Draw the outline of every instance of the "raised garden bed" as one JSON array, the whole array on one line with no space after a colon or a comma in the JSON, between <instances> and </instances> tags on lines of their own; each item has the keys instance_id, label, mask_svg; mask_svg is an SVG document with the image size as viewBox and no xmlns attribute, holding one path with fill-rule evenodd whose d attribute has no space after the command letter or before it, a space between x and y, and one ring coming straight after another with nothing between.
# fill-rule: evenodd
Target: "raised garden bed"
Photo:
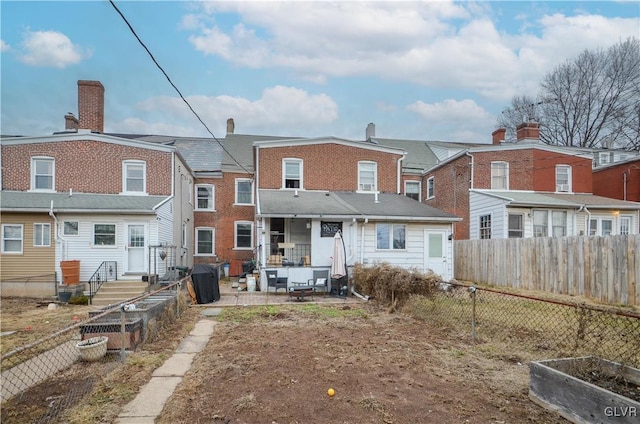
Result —
<instances>
[{"instance_id":1,"label":"raised garden bed","mask_svg":"<svg viewBox=\"0 0 640 424\"><path fill-rule=\"evenodd\" d=\"M125 329L124 346L121 331L121 322L118 320L101 320L82 325L80 331L82 340L103 336L108 338L107 347L108 350L117 350L123 347L128 350L134 350L142 340L142 334L143 322L141 318L129 319L125 321Z\"/></svg>"},{"instance_id":2,"label":"raised garden bed","mask_svg":"<svg viewBox=\"0 0 640 424\"><path fill-rule=\"evenodd\" d=\"M529 397L538 404L548 409L555 411L568 420L574 423L611 423L626 424L637 423L640 418L640 370L596 357L581 357L539 361L530 363L530 384Z\"/></svg>"}]
</instances>

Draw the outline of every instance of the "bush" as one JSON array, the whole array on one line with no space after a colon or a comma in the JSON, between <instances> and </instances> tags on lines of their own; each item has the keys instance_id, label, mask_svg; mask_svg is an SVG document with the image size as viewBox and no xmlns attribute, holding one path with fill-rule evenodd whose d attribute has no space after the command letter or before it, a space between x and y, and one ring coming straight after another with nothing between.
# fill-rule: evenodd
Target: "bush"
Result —
<instances>
[{"instance_id":1,"label":"bush","mask_svg":"<svg viewBox=\"0 0 640 424\"><path fill-rule=\"evenodd\" d=\"M412 295L430 296L443 281L440 276L431 272L425 273L392 266L387 263L381 263L368 267L358 264L354 267L354 275L353 273L354 284L357 290L376 299L383 304L389 306L391 312L403 306L410 297Z\"/></svg>"},{"instance_id":2,"label":"bush","mask_svg":"<svg viewBox=\"0 0 640 424\"><path fill-rule=\"evenodd\" d=\"M84 295L77 295L79 296L74 296L69 299L68 304L79 305L88 305L89 303L89 297Z\"/></svg>"}]
</instances>

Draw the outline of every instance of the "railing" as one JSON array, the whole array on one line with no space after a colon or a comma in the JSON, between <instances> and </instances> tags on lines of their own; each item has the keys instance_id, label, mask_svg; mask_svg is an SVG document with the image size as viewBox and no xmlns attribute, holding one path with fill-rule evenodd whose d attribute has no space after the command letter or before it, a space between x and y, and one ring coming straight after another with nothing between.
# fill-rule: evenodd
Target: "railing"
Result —
<instances>
[{"instance_id":1,"label":"railing","mask_svg":"<svg viewBox=\"0 0 640 424\"><path fill-rule=\"evenodd\" d=\"M285 243L277 243L275 244L266 244L267 266L311 266L311 244Z\"/></svg>"},{"instance_id":2,"label":"railing","mask_svg":"<svg viewBox=\"0 0 640 424\"><path fill-rule=\"evenodd\" d=\"M91 303L93 297L98 291L103 283L107 281L113 281L117 280L117 261L103 261L101 265L97 269L89 280L89 298Z\"/></svg>"}]
</instances>

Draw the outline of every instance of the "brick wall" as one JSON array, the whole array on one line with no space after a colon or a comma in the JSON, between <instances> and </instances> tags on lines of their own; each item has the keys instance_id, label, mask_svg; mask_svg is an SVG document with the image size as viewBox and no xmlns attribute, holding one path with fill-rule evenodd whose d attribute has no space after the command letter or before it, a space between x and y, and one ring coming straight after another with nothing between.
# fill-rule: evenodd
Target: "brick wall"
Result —
<instances>
[{"instance_id":1,"label":"brick wall","mask_svg":"<svg viewBox=\"0 0 640 424\"><path fill-rule=\"evenodd\" d=\"M3 145L2 150L2 188L6 190L30 190L31 157L36 156L54 157L55 161L55 189L59 192L68 191L72 188L74 192L116 194L122 192L122 160L142 160L146 162L147 182L147 192L151 195L171 195L171 153L95 141L63 141L59 142L18 145Z\"/></svg>"},{"instance_id":2,"label":"brick wall","mask_svg":"<svg viewBox=\"0 0 640 424\"><path fill-rule=\"evenodd\" d=\"M94 132L104 132L104 94L105 90L102 84L98 81L78 80L78 107L79 111L78 124L78 128L83 129L89 129Z\"/></svg>"},{"instance_id":3,"label":"brick wall","mask_svg":"<svg viewBox=\"0 0 640 424\"><path fill-rule=\"evenodd\" d=\"M626 200L631 201L640 202L640 160L630 163L626 163L615 166L608 167L593 173L593 194L601 196L625 200L625 184L624 173L626 173Z\"/></svg>"},{"instance_id":4,"label":"brick wall","mask_svg":"<svg viewBox=\"0 0 640 424\"><path fill-rule=\"evenodd\" d=\"M400 155L331 143L300 146L294 146L271 148L262 148L259 152L259 181L261 188L269 188L276 189L282 187L282 158L297 158L303 160L303 189L315 190L356 191L358 187L358 161L372 161L377 163L378 181L378 188L381 192L390 193L397 193L397 163Z\"/></svg>"}]
</instances>

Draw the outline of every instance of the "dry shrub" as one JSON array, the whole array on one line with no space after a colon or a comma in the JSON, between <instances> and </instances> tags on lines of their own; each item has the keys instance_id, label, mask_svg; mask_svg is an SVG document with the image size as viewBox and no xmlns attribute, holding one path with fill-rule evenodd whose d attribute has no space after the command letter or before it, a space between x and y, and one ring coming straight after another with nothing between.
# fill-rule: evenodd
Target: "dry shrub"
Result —
<instances>
[{"instance_id":1,"label":"dry shrub","mask_svg":"<svg viewBox=\"0 0 640 424\"><path fill-rule=\"evenodd\" d=\"M354 267L353 279L356 289L362 293L376 299L383 304L389 306L391 312L403 306L412 295L430 296L439 286L443 281L440 276L431 272L423 273L416 270L409 270L391 265L383 262L369 267L359 264Z\"/></svg>"}]
</instances>

